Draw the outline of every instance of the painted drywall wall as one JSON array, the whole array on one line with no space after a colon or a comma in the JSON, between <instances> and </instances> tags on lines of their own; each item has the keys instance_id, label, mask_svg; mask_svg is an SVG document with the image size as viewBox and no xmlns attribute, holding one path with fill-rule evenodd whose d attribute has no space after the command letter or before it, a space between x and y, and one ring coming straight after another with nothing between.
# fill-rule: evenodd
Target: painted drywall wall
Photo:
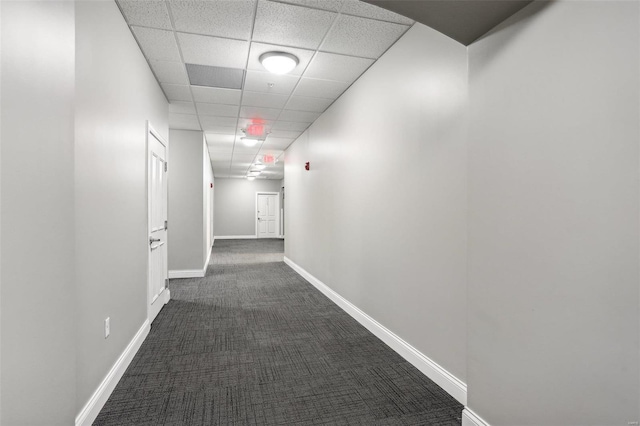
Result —
<instances>
[{"instance_id":1,"label":"painted drywall wall","mask_svg":"<svg viewBox=\"0 0 640 426\"><path fill-rule=\"evenodd\" d=\"M76 101L75 190L77 308L77 411L81 410L147 317L147 272L148 242L147 227L146 120L166 139L168 135L168 105L138 46L114 2L76 2ZM111 318L111 336L105 340L103 323L106 316Z\"/></svg>"},{"instance_id":2,"label":"painted drywall wall","mask_svg":"<svg viewBox=\"0 0 640 426\"><path fill-rule=\"evenodd\" d=\"M202 184L203 192L203 217L205 234L204 243L205 262L208 262L213 243L213 215L214 193L214 176L209 151L205 140L203 138L202 150L203 148L203 180Z\"/></svg>"},{"instance_id":3,"label":"painted drywall wall","mask_svg":"<svg viewBox=\"0 0 640 426\"><path fill-rule=\"evenodd\" d=\"M2 402L1 425L64 425L73 424L75 415L75 350L74 221L74 124L74 69L75 39L73 2L4 2L0 2L2 42L0 52L2 70L0 108L2 112L0 182L2 211L0 253L2 351L1 356Z\"/></svg>"},{"instance_id":4,"label":"painted drywall wall","mask_svg":"<svg viewBox=\"0 0 640 426\"><path fill-rule=\"evenodd\" d=\"M492 426L523 425L626 425L638 420L638 323L638 299L639 107L639 11L637 2L565 2L535 3L469 48L471 121L469 142L468 405Z\"/></svg>"},{"instance_id":5,"label":"painted drywall wall","mask_svg":"<svg viewBox=\"0 0 640 426\"><path fill-rule=\"evenodd\" d=\"M168 237L170 241L169 246L168 259L170 271L183 270L202 270L205 259L205 231L203 217L204 196L203 187L203 167L197 167L203 164L203 135L202 131L178 130L170 129L170 135L171 145L169 157L169 208L168 212L169 222Z\"/></svg>"},{"instance_id":6,"label":"painted drywall wall","mask_svg":"<svg viewBox=\"0 0 640 426\"><path fill-rule=\"evenodd\" d=\"M256 192L280 192L280 180L257 179L251 182L245 179L239 179L217 178L215 182L216 189L215 193L214 212L215 236L245 236L256 237Z\"/></svg>"},{"instance_id":7,"label":"painted drywall wall","mask_svg":"<svg viewBox=\"0 0 640 426\"><path fill-rule=\"evenodd\" d=\"M466 47L429 28L417 23L393 46L285 152L285 250L286 256L461 380L466 380L465 278L466 274L466 146L467 60ZM311 168L305 172L304 165L308 160Z\"/></svg>"}]
</instances>

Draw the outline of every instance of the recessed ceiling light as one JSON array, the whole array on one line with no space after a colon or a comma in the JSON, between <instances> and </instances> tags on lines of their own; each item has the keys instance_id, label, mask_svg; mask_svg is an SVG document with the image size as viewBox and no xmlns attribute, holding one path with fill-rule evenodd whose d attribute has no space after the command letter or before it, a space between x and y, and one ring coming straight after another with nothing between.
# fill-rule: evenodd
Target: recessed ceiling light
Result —
<instances>
[{"instance_id":1,"label":"recessed ceiling light","mask_svg":"<svg viewBox=\"0 0 640 426\"><path fill-rule=\"evenodd\" d=\"M283 52L266 52L259 57L259 59L264 68L270 72L276 74L286 74L293 70L298 64L298 58L294 55Z\"/></svg>"},{"instance_id":2,"label":"recessed ceiling light","mask_svg":"<svg viewBox=\"0 0 640 426\"><path fill-rule=\"evenodd\" d=\"M260 140L256 139L244 137L243 137L241 139L246 146L251 147L255 146L258 142Z\"/></svg>"}]
</instances>

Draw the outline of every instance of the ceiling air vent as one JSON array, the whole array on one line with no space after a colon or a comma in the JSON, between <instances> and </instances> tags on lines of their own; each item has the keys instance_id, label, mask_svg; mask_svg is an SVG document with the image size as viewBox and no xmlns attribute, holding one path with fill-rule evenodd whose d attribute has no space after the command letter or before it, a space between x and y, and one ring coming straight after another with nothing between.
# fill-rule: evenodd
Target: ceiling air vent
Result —
<instances>
[{"instance_id":1,"label":"ceiling air vent","mask_svg":"<svg viewBox=\"0 0 640 426\"><path fill-rule=\"evenodd\" d=\"M186 64L187 71L191 85L222 88L237 89L242 89L243 80L245 71L242 69L220 67L191 64Z\"/></svg>"}]
</instances>

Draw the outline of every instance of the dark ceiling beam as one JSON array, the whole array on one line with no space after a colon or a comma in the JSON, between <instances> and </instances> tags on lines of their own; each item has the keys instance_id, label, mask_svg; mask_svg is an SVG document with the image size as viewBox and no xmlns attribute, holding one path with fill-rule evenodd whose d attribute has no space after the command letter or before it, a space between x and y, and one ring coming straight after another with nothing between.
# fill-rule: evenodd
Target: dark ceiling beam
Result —
<instances>
[{"instance_id":1,"label":"dark ceiling beam","mask_svg":"<svg viewBox=\"0 0 640 426\"><path fill-rule=\"evenodd\" d=\"M405 16L430 27L444 34L465 45L469 45L506 19L529 4L533 0L362 0L368 3L381 7Z\"/></svg>"}]
</instances>

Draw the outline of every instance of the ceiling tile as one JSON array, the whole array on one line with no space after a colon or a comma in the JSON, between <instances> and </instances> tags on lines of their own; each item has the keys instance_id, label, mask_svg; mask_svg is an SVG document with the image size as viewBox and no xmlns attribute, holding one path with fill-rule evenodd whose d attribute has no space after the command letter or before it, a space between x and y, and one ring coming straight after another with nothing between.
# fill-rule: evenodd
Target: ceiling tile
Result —
<instances>
[{"instance_id":1,"label":"ceiling tile","mask_svg":"<svg viewBox=\"0 0 640 426\"><path fill-rule=\"evenodd\" d=\"M341 9L341 13L386 21L407 25L412 25L414 21L406 17L377 6L372 5L358 0L345 0Z\"/></svg>"},{"instance_id":2,"label":"ceiling tile","mask_svg":"<svg viewBox=\"0 0 640 426\"><path fill-rule=\"evenodd\" d=\"M271 137L279 138L283 138L290 139L294 140L300 136L301 132L302 131L298 131L276 130L272 130L270 134Z\"/></svg>"},{"instance_id":3,"label":"ceiling tile","mask_svg":"<svg viewBox=\"0 0 640 426\"><path fill-rule=\"evenodd\" d=\"M179 31L240 39L249 39L251 32L252 20L255 7L255 1L251 0L217 1L173 1L169 2L174 19L175 29Z\"/></svg>"},{"instance_id":4,"label":"ceiling tile","mask_svg":"<svg viewBox=\"0 0 640 426\"><path fill-rule=\"evenodd\" d=\"M203 128L203 130L208 131L210 129L215 127L220 128L229 128L232 130L224 133L235 134L237 119L232 117L222 117L216 116L200 115L200 122ZM222 133L217 131L213 133Z\"/></svg>"},{"instance_id":5,"label":"ceiling tile","mask_svg":"<svg viewBox=\"0 0 640 426\"><path fill-rule=\"evenodd\" d=\"M255 156L258 152L260 148L260 144L259 143L253 147L249 147L245 145L242 143L236 143L234 147L234 157L237 155L251 155Z\"/></svg>"},{"instance_id":6,"label":"ceiling tile","mask_svg":"<svg viewBox=\"0 0 640 426\"><path fill-rule=\"evenodd\" d=\"M314 112L297 111L291 110L283 110L279 116L279 120L281 120L290 122L294 122L311 123L317 119L321 114Z\"/></svg>"},{"instance_id":7,"label":"ceiling tile","mask_svg":"<svg viewBox=\"0 0 640 426\"><path fill-rule=\"evenodd\" d=\"M264 72L265 70L258 58L264 53L274 51L280 51L292 54L298 58L299 62L297 66L288 74L289 76L294 75L301 75L316 51L289 47L285 47L276 45L252 42L250 49L248 65L247 69Z\"/></svg>"},{"instance_id":8,"label":"ceiling tile","mask_svg":"<svg viewBox=\"0 0 640 426\"><path fill-rule=\"evenodd\" d=\"M319 45L332 23L336 13L320 10L265 1L261 1L258 5L257 14L254 26L253 40L266 43L270 43L305 48L316 49Z\"/></svg>"},{"instance_id":9,"label":"ceiling tile","mask_svg":"<svg viewBox=\"0 0 640 426\"><path fill-rule=\"evenodd\" d=\"M265 141L262 147L264 149L268 149L283 150L287 148L295 139L279 138L269 136Z\"/></svg>"},{"instance_id":10,"label":"ceiling tile","mask_svg":"<svg viewBox=\"0 0 640 426\"><path fill-rule=\"evenodd\" d=\"M203 130L203 131L211 133L229 134L233 134L236 130L236 128L234 127L216 125L215 122L207 122L203 123L201 122Z\"/></svg>"},{"instance_id":11,"label":"ceiling tile","mask_svg":"<svg viewBox=\"0 0 640 426\"><path fill-rule=\"evenodd\" d=\"M244 85L244 89L249 91L271 93L281 94L289 96L299 80L299 76L283 75L278 75L266 72L252 71L247 71L246 77Z\"/></svg>"},{"instance_id":12,"label":"ceiling tile","mask_svg":"<svg viewBox=\"0 0 640 426\"><path fill-rule=\"evenodd\" d=\"M375 61L368 59L329 53L322 52L318 52L302 77L330 80L352 83Z\"/></svg>"},{"instance_id":13,"label":"ceiling tile","mask_svg":"<svg viewBox=\"0 0 640 426\"><path fill-rule=\"evenodd\" d=\"M303 132L308 126L309 128L310 123L293 122L281 121L276 121L271 129L274 131L279 130L294 131L298 131Z\"/></svg>"},{"instance_id":14,"label":"ceiling tile","mask_svg":"<svg viewBox=\"0 0 640 426\"><path fill-rule=\"evenodd\" d=\"M196 114L196 110L194 104L191 102L187 102L175 101L170 103L169 104L169 112L189 114Z\"/></svg>"},{"instance_id":15,"label":"ceiling tile","mask_svg":"<svg viewBox=\"0 0 640 426\"><path fill-rule=\"evenodd\" d=\"M310 97L292 96L289 100L286 106L286 110L295 110L313 112L317 112L321 113L325 111L333 101L332 99L327 99Z\"/></svg>"},{"instance_id":16,"label":"ceiling tile","mask_svg":"<svg viewBox=\"0 0 640 426\"><path fill-rule=\"evenodd\" d=\"M241 69L245 67L248 55L249 42L243 41L222 38L181 33L177 33L184 60L186 63L215 66Z\"/></svg>"},{"instance_id":17,"label":"ceiling tile","mask_svg":"<svg viewBox=\"0 0 640 426\"><path fill-rule=\"evenodd\" d=\"M232 117L237 118L239 110L239 106L235 105L214 104L204 103L196 103L198 114L203 115L209 115L225 117Z\"/></svg>"},{"instance_id":18,"label":"ceiling tile","mask_svg":"<svg viewBox=\"0 0 640 426\"><path fill-rule=\"evenodd\" d=\"M281 3L285 3L298 5L312 8L338 12L344 0L274 0Z\"/></svg>"},{"instance_id":19,"label":"ceiling tile","mask_svg":"<svg viewBox=\"0 0 640 426\"><path fill-rule=\"evenodd\" d=\"M217 103L232 105L240 105L241 91L239 90L196 86L192 86L193 97L196 102Z\"/></svg>"},{"instance_id":20,"label":"ceiling tile","mask_svg":"<svg viewBox=\"0 0 640 426\"><path fill-rule=\"evenodd\" d=\"M245 118L255 119L272 120L276 119L280 113L281 109L266 108L254 107L242 106L240 112L240 117Z\"/></svg>"},{"instance_id":21,"label":"ceiling tile","mask_svg":"<svg viewBox=\"0 0 640 426\"><path fill-rule=\"evenodd\" d=\"M275 108L280 109L284 107L287 101L288 97L287 95L254 92L244 91L242 99L242 106L248 106L270 108Z\"/></svg>"},{"instance_id":22,"label":"ceiling tile","mask_svg":"<svg viewBox=\"0 0 640 426\"><path fill-rule=\"evenodd\" d=\"M341 95L348 87L348 83L326 80L313 79L309 78L302 78L299 83L294 92L294 96L299 96L318 97L331 99L335 99Z\"/></svg>"},{"instance_id":23,"label":"ceiling tile","mask_svg":"<svg viewBox=\"0 0 640 426\"><path fill-rule=\"evenodd\" d=\"M169 61L180 62L181 60L177 45L175 39L174 33L170 31L132 26L132 30L139 43L141 48L147 59L164 60Z\"/></svg>"},{"instance_id":24,"label":"ceiling tile","mask_svg":"<svg viewBox=\"0 0 640 426\"><path fill-rule=\"evenodd\" d=\"M321 51L331 52L376 59L384 53L398 38L402 36L409 27L404 25L352 16L340 15L320 47Z\"/></svg>"},{"instance_id":25,"label":"ceiling tile","mask_svg":"<svg viewBox=\"0 0 640 426\"><path fill-rule=\"evenodd\" d=\"M234 151L233 158L234 162L240 162L244 163L245 162L250 164L256 159L256 155L254 154L242 154L238 151Z\"/></svg>"},{"instance_id":26,"label":"ceiling tile","mask_svg":"<svg viewBox=\"0 0 640 426\"><path fill-rule=\"evenodd\" d=\"M200 130L200 126L196 115L186 114L173 113L169 113L169 128L176 129L196 130Z\"/></svg>"},{"instance_id":27,"label":"ceiling tile","mask_svg":"<svg viewBox=\"0 0 640 426\"><path fill-rule=\"evenodd\" d=\"M183 63L179 62L162 61L154 60L150 60L149 62L154 73L160 83L166 83L188 85L189 83Z\"/></svg>"},{"instance_id":28,"label":"ceiling tile","mask_svg":"<svg viewBox=\"0 0 640 426\"><path fill-rule=\"evenodd\" d=\"M161 84L162 87L167 97L171 101L192 101L191 94L189 86L185 85L165 84Z\"/></svg>"},{"instance_id":29,"label":"ceiling tile","mask_svg":"<svg viewBox=\"0 0 640 426\"><path fill-rule=\"evenodd\" d=\"M171 22L164 1L157 0L153 1L127 0L118 0L121 9L129 24L162 29L172 30Z\"/></svg>"},{"instance_id":30,"label":"ceiling tile","mask_svg":"<svg viewBox=\"0 0 640 426\"><path fill-rule=\"evenodd\" d=\"M223 144L231 146L233 145L236 135L234 134L224 134L206 133L205 136L207 144Z\"/></svg>"}]
</instances>

